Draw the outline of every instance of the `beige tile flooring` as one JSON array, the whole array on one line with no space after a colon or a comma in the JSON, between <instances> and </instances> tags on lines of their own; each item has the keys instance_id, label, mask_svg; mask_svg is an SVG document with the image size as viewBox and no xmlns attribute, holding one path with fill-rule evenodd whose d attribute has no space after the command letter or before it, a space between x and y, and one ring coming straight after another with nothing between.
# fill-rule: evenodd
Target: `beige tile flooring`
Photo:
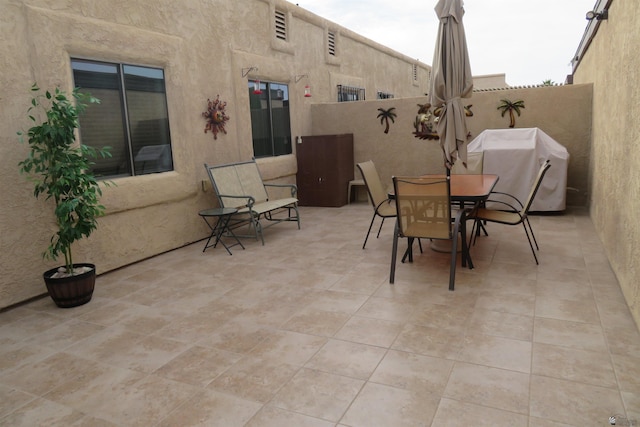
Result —
<instances>
[{"instance_id":1,"label":"beige tile flooring","mask_svg":"<svg viewBox=\"0 0 640 427\"><path fill-rule=\"evenodd\" d=\"M358 203L340 208L301 208L302 229L283 223L266 231L266 246L246 239L246 251L236 246L231 257L220 247L202 253L203 241L98 277L94 298L89 304L73 309L59 309L47 298L0 314L0 425L13 426L193 426L513 426L517 427L606 426L612 414L640 422L640 337L586 211L573 209L560 216L535 216L532 221L541 246L539 267L535 265L522 228L489 225L490 237L481 237L472 251L476 269L458 269L455 292L448 291L448 255L427 249L410 264L398 264L395 286L388 284L392 222L386 222L380 238L371 237L365 251L360 248L372 213L369 205Z\"/></svg>"}]
</instances>

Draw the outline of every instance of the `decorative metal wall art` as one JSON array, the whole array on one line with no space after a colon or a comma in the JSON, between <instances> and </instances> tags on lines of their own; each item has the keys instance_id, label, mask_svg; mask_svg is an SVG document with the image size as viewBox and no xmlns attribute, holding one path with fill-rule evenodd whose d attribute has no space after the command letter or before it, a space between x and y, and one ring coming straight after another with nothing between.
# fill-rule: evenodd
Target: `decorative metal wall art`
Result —
<instances>
[{"instance_id":1,"label":"decorative metal wall art","mask_svg":"<svg viewBox=\"0 0 640 427\"><path fill-rule=\"evenodd\" d=\"M415 131L413 133L415 137L421 139L436 140L440 138L434 129L434 125L437 121L438 117L435 117L431 111L431 106L430 102L425 104L418 104L419 108L414 123L414 127Z\"/></svg>"},{"instance_id":2,"label":"decorative metal wall art","mask_svg":"<svg viewBox=\"0 0 640 427\"><path fill-rule=\"evenodd\" d=\"M380 118L380 123L385 124L385 128L384 132L386 135L389 131L390 125L389 120L394 123L397 115L394 111L396 107L392 107L386 110L382 108L378 108L379 113L377 118Z\"/></svg>"},{"instance_id":3,"label":"decorative metal wall art","mask_svg":"<svg viewBox=\"0 0 640 427\"><path fill-rule=\"evenodd\" d=\"M413 133L416 138L430 140L438 140L439 136L435 127L437 124L443 109L442 106L434 109L432 113L430 103L418 104L419 108L414 123L414 127L415 131ZM464 106L464 108L466 117L472 117L473 113L471 109L473 105L472 104ZM469 133L468 138L471 137Z\"/></svg>"},{"instance_id":4,"label":"decorative metal wall art","mask_svg":"<svg viewBox=\"0 0 640 427\"><path fill-rule=\"evenodd\" d=\"M229 117L224 110L225 110L227 103L219 100L219 94L213 102L209 98L207 101L207 111L203 112L202 115L205 119L207 123L203 132L212 131L215 140L219 132L226 134L225 124L229 119Z\"/></svg>"},{"instance_id":5,"label":"decorative metal wall art","mask_svg":"<svg viewBox=\"0 0 640 427\"><path fill-rule=\"evenodd\" d=\"M510 124L509 122L509 128L514 128L515 124L515 118L514 111L519 117L521 114L520 110L525 108L523 100L518 100L513 102L507 99L502 99L500 105L496 108L501 111L502 118L509 111Z\"/></svg>"}]
</instances>

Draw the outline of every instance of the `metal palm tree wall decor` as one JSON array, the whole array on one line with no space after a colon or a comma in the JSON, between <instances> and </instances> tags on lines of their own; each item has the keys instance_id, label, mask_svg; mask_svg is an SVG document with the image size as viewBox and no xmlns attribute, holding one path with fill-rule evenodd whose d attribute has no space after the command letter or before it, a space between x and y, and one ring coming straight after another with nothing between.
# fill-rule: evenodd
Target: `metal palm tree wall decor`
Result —
<instances>
[{"instance_id":1,"label":"metal palm tree wall decor","mask_svg":"<svg viewBox=\"0 0 640 427\"><path fill-rule=\"evenodd\" d=\"M396 107L392 107L386 110L381 108L378 108L379 113L377 117L378 118L380 118L380 122L381 124L385 123L385 128L384 132L386 135L389 131L390 125L389 120L394 123L397 116L398 115L394 112L395 108Z\"/></svg>"},{"instance_id":2,"label":"metal palm tree wall decor","mask_svg":"<svg viewBox=\"0 0 640 427\"><path fill-rule=\"evenodd\" d=\"M515 124L515 118L514 111L519 117L521 114L520 110L525 108L523 100L519 100L514 102L506 99L502 99L500 105L496 108L501 111L502 118L508 111L509 113L510 121L509 128L514 128Z\"/></svg>"}]
</instances>

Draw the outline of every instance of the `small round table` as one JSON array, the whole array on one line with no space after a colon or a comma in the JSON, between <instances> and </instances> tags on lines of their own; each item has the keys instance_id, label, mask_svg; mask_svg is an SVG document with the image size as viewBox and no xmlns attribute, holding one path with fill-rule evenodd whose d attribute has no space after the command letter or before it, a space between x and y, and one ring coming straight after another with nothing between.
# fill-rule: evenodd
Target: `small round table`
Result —
<instances>
[{"instance_id":1,"label":"small round table","mask_svg":"<svg viewBox=\"0 0 640 427\"><path fill-rule=\"evenodd\" d=\"M229 227L229 223L232 216L237 212L237 208L214 208L200 211L199 214L207 224L211 230L211 234L208 239L203 249L203 253L208 247L216 247L219 241L223 245L229 254L232 255L230 248L239 245L244 249L244 247L238 238ZM221 239L224 233L233 238L237 242L230 245L228 245ZM215 238L214 242L210 244L211 240Z\"/></svg>"}]
</instances>

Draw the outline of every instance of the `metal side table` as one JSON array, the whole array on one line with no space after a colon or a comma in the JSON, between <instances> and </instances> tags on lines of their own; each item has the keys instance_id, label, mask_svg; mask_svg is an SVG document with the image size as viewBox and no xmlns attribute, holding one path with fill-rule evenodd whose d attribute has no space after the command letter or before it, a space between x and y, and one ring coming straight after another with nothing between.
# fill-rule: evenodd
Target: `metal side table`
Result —
<instances>
[{"instance_id":1,"label":"metal side table","mask_svg":"<svg viewBox=\"0 0 640 427\"><path fill-rule=\"evenodd\" d=\"M214 208L200 211L199 214L207 224L211 230L211 234L208 239L203 250L203 252L210 247L216 247L219 242L223 245L229 254L232 255L230 248L239 245L244 249L244 247L238 238L229 227L229 222L232 216L237 212L237 208ZM224 233L236 240L236 243L228 245L221 239ZM212 238L215 241L211 244Z\"/></svg>"}]
</instances>

